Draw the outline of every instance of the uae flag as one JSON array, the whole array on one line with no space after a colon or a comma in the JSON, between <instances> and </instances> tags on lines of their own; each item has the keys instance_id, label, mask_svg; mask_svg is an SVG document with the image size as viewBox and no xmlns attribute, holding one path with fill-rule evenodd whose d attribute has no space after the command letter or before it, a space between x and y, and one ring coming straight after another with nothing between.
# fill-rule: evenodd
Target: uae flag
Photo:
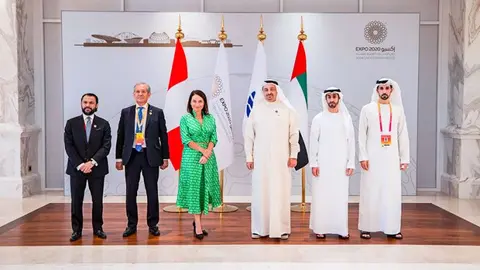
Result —
<instances>
[{"instance_id":1,"label":"uae flag","mask_svg":"<svg viewBox=\"0 0 480 270\"><path fill-rule=\"evenodd\" d=\"M190 92L186 84L188 77L188 72L186 56L182 45L179 39L177 38L168 88L166 96L164 109L168 134L168 139L170 160L172 165L176 171L180 168L182 152L184 147L182 143L179 126L181 117L186 113L186 106Z\"/></svg>"},{"instance_id":2,"label":"uae flag","mask_svg":"<svg viewBox=\"0 0 480 270\"><path fill-rule=\"evenodd\" d=\"M298 153L296 170L299 170L307 165L309 161L306 146L308 143L307 139L309 135L308 126L308 103L307 80L307 70L306 55L303 42L299 40L299 43L288 90L285 94L287 98L298 114L300 133L299 140L300 148L300 152Z\"/></svg>"}]
</instances>

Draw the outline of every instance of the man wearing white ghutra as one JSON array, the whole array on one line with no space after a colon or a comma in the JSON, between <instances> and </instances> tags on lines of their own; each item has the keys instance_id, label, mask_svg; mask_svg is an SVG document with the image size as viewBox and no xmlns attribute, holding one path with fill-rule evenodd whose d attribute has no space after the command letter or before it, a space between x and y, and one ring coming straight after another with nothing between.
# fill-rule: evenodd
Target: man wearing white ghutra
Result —
<instances>
[{"instance_id":1,"label":"man wearing white ghutra","mask_svg":"<svg viewBox=\"0 0 480 270\"><path fill-rule=\"evenodd\" d=\"M371 239L371 232L382 232L390 238L399 239L403 238L401 231L401 205L402 195L401 172L407 169L409 162L409 140L407 126L401 96L401 90L397 83L391 79L381 79L376 82L373 92L371 102L362 108L359 121L359 158L362 169L360 185L359 228L362 239Z\"/></svg>"}]
</instances>

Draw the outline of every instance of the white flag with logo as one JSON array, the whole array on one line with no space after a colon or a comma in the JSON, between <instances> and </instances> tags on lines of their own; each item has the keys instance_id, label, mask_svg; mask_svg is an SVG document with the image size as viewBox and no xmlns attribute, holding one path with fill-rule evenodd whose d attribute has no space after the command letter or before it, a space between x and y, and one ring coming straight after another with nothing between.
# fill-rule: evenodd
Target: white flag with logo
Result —
<instances>
[{"instance_id":1,"label":"white flag with logo","mask_svg":"<svg viewBox=\"0 0 480 270\"><path fill-rule=\"evenodd\" d=\"M250 115L251 112L254 106L254 100L256 94L262 95L262 87L265 82L263 81L267 80L267 63L266 56L263 43L259 41L257 46L253 69L249 88L249 92L247 97L244 115L243 121L242 132L243 134L245 127L246 121Z\"/></svg>"},{"instance_id":2,"label":"white flag with logo","mask_svg":"<svg viewBox=\"0 0 480 270\"><path fill-rule=\"evenodd\" d=\"M233 128L232 119L231 98L229 76L228 62L226 50L222 42L219 48L213 82L209 109L211 114L215 117L218 141L214 149L218 165L218 170L223 170L233 163L234 153Z\"/></svg>"}]
</instances>

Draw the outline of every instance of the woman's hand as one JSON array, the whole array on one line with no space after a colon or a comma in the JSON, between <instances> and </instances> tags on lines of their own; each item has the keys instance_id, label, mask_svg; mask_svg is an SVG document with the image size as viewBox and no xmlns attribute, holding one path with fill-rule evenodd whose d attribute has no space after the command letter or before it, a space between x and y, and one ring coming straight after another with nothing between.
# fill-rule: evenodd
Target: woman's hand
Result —
<instances>
[{"instance_id":1,"label":"woman's hand","mask_svg":"<svg viewBox=\"0 0 480 270\"><path fill-rule=\"evenodd\" d=\"M206 163L208 160L209 159L204 156L203 155L200 159L199 163L202 164L206 164Z\"/></svg>"},{"instance_id":2,"label":"woman's hand","mask_svg":"<svg viewBox=\"0 0 480 270\"><path fill-rule=\"evenodd\" d=\"M207 148L207 150L206 148L203 152L203 154L207 159L210 158L211 154L212 154L212 150Z\"/></svg>"}]
</instances>

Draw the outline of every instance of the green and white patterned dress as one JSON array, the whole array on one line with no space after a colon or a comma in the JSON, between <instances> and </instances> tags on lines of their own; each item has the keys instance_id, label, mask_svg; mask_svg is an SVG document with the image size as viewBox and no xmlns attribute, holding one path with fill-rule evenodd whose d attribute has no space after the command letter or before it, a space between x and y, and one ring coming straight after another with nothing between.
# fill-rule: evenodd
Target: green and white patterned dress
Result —
<instances>
[{"instance_id":1,"label":"green and white patterned dress","mask_svg":"<svg viewBox=\"0 0 480 270\"><path fill-rule=\"evenodd\" d=\"M179 184L176 205L181 208L188 209L188 213L193 214L208 214L210 203L214 208L221 205L221 199L217 161L213 151L206 164L200 164L202 153L195 150L189 147L188 143L193 141L203 148L207 148L210 141L215 145L217 141L215 118L211 115L204 115L202 124L196 119L194 113L183 115L180 121L180 129L182 142L184 146L181 163L179 179Z\"/></svg>"}]
</instances>

